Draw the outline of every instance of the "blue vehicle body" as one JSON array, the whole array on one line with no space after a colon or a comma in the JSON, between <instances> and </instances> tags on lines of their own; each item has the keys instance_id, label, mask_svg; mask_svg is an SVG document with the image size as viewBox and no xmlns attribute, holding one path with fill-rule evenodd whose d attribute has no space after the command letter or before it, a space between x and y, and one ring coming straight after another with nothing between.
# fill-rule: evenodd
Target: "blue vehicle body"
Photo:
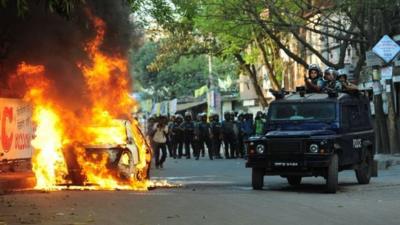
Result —
<instances>
[{"instance_id":1,"label":"blue vehicle body","mask_svg":"<svg viewBox=\"0 0 400 225\"><path fill-rule=\"evenodd\" d=\"M251 137L246 143L248 158L246 166L253 169L252 180L254 189L261 189L263 185L263 175L279 175L288 179L290 184L300 183L302 177L309 176L324 176L329 182L338 177L331 179L332 172L348 169L355 169L360 183L368 183L370 177L376 174L373 161L374 149L374 133L370 117L369 100L361 94L352 95L341 93L332 97L327 94L312 93L303 95L296 93L287 95L272 102L269 108L266 125L266 132L264 136ZM329 192L336 192L336 187L328 187ZM359 177L364 178L361 182Z\"/></svg>"}]
</instances>

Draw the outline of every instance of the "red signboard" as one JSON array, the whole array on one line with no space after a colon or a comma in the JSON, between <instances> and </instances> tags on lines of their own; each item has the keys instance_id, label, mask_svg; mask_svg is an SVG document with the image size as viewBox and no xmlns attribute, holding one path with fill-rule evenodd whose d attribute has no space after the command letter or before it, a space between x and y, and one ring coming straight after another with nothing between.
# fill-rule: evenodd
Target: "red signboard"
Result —
<instances>
[{"instance_id":1,"label":"red signboard","mask_svg":"<svg viewBox=\"0 0 400 225\"><path fill-rule=\"evenodd\" d=\"M32 109L29 104L26 103L19 99L4 98L0 98L0 137L1 141L0 146L0 160L8 159L7 160L31 158L32 154L32 147L30 143L33 135L33 128L31 120L32 114Z\"/></svg>"}]
</instances>

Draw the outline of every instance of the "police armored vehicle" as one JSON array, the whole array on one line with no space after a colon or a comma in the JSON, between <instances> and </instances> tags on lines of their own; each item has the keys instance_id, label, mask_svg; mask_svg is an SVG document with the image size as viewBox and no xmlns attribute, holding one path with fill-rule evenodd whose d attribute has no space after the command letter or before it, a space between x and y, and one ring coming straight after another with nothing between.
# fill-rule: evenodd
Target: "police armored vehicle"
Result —
<instances>
[{"instance_id":1,"label":"police armored vehicle","mask_svg":"<svg viewBox=\"0 0 400 225\"><path fill-rule=\"evenodd\" d=\"M248 159L245 167L252 168L252 183L253 189L262 189L265 175L278 175L286 179L290 185L299 185L303 177L312 176L323 176L326 180L326 188L328 193L336 193L338 186L338 172L344 170L355 170L355 174L359 184L369 184L371 176L377 175L374 159L374 133L370 117L369 101L367 97L359 93L354 94L340 93L306 93L302 91L296 93L276 94L277 99L271 103L268 111L266 125L266 133L262 136L250 137L246 144Z\"/></svg>"}]
</instances>

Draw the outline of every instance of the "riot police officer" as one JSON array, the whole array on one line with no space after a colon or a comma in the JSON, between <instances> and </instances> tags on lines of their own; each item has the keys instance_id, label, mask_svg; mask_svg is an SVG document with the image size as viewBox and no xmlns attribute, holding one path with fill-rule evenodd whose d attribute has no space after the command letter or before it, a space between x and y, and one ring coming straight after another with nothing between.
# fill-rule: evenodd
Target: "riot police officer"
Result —
<instances>
[{"instance_id":1,"label":"riot police officer","mask_svg":"<svg viewBox=\"0 0 400 225\"><path fill-rule=\"evenodd\" d=\"M337 70L331 67L328 67L324 72L324 80L325 82L322 90L327 93L330 92L336 91L340 91L342 90L342 86L340 82L337 80L338 72Z\"/></svg>"},{"instance_id":2,"label":"riot police officer","mask_svg":"<svg viewBox=\"0 0 400 225\"><path fill-rule=\"evenodd\" d=\"M344 70L340 70L338 71L339 73L337 79L341 84L342 86L342 91L351 92L358 92L358 90L357 86L351 83L347 80L347 75Z\"/></svg>"},{"instance_id":3,"label":"riot police officer","mask_svg":"<svg viewBox=\"0 0 400 225\"><path fill-rule=\"evenodd\" d=\"M183 122L183 118L182 115L178 114L174 117L176 118L171 128L171 138L173 155L178 158L181 158L183 153L182 152L183 148L184 136L184 132L181 126Z\"/></svg>"},{"instance_id":4,"label":"riot police officer","mask_svg":"<svg viewBox=\"0 0 400 225\"><path fill-rule=\"evenodd\" d=\"M210 125L211 135L210 134L211 142L211 146L212 152L211 154L216 157L214 158L220 159L222 158L220 152L221 143L222 137L222 127L220 122L219 121L219 115L215 113L211 115L211 121Z\"/></svg>"},{"instance_id":5,"label":"riot police officer","mask_svg":"<svg viewBox=\"0 0 400 225\"><path fill-rule=\"evenodd\" d=\"M306 87L308 92L321 92L324 84L322 77L322 72L320 68L317 64L310 64L308 70L308 76L304 76L304 79Z\"/></svg>"},{"instance_id":6,"label":"riot police officer","mask_svg":"<svg viewBox=\"0 0 400 225\"><path fill-rule=\"evenodd\" d=\"M174 146L173 135L175 135L171 132L172 130L173 124L174 124L176 119L175 115L171 115L169 119L168 124L167 124L169 132L167 136L167 142L166 144L168 149L169 157L173 157L175 160L176 156L176 155L173 150Z\"/></svg>"},{"instance_id":7,"label":"riot police officer","mask_svg":"<svg viewBox=\"0 0 400 225\"><path fill-rule=\"evenodd\" d=\"M195 153L195 147L194 143L195 133L194 134L195 129L195 125L193 121L192 122L192 117L190 112L185 112L184 122L181 125L182 130L183 128L183 133L185 150L185 154L187 159L190 159L191 157L190 148L192 148Z\"/></svg>"},{"instance_id":8,"label":"riot police officer","mask_svg":"<svg viewBox=\"0 0 400 225\"><path fill-rule=\"evenodd\" d=\"M237 157L243 158L244 156L244 146L245 128L245 115L242 113L240 113L237 118L236 125L237 123L238 131L238 136L237 140L238 145L237 146L237 153L236 151Z\"/></svg>"},{"instance_id":9,"label":"riot police officer","mask_svg":"<svg viewBox=\"0 0 400 225\"><path fill-rule=\"evenodd\" d=\"M198 125L199 132L198 147L199 154L201 152L203 158L205 154L205 146L207 147L209 156L210 159L213 160L213 158L210 136L210 125L207 121L207 114L205 113L201 113L200 116L200 121Z\"/></svg>"},{"instance_id":10,"label":"riot police officer","mask_svg":"<svg viewBox=\"0 0 400 225\"><path fill-rule=\"evenodd\" d=\"M222 123L222 134L225 147L224 149L225 151L225 159L229 159L234 157L234 153L236 149L236 136L234 130L234 122L232 119L231 113L225 111L224 116L224 120Z\"/></svg>"}]
</instances>

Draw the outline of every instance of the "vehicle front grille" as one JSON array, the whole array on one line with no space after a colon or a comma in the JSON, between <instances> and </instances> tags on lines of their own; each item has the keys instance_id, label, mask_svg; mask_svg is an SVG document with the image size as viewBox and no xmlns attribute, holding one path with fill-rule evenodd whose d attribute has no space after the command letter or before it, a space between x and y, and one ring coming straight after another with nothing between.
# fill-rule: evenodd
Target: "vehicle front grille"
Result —
<instances>
[{"instance_id":1,"label":"vehicle front grille","mask_svg":"<svg viewBox=\"0 0 400 225\"><path fill-rule=\"evenodd\" d=\"M282 153L301 153L302 151L302 142L298 141L292 141L274 140L270 140L268 143L267 150L268 148L268 152L277 154Z\"/></svg>"}]
</instances>

